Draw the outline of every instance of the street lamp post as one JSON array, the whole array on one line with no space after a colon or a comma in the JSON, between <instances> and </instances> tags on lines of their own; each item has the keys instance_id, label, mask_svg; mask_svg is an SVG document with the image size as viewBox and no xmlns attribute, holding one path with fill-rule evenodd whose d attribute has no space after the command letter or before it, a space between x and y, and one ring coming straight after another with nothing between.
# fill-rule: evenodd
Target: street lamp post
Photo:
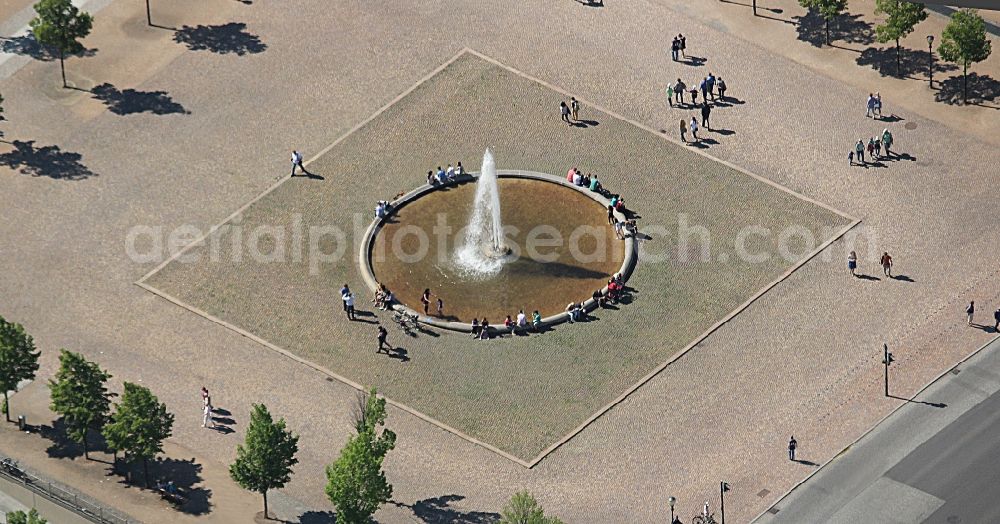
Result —
<instances>
[{"instance_id":1,"label":"street lamp post","mask_svg":"<svg viewBox=\"0 0 1000 524\"><path fill-rule=\"evenodd\" d=\"M721 524L725 524L725 512L724 495L727 490L728 492L730 488L728 483L724 482L720 482L720 506Z\"/></svg>"},{"instance_id":2,"label":"street lamp post","mask_svg":"<svg viewBox=\"0 0 1000 524\"><path fill-rule=\"evenodd\" d=\"M927 38L928 45L929 67L929 87L933 88L933 47L934 35L928 35Z\"/></svg>"},{"instance_id":3,"label":"street lamp post","mask_svg":"<svg viewBox=\"0 0 1000 524\"><path fill-rule=\"evenodd\" d=\"M670 510L670 524L675 524L676 520L674 514L674 510L677 499L671 495L668 499L668 503Z\"/></svg>"},{"instance_id":4,"label":"street lamp post","mask_svg":"<svg viewBox=\"0 0 1000 524\"><path fill-rule=\"evenodd\" d=\"M885 389L885 396L888 397L889 395L889 377L888 373L889 369L889 365L894 361L893 355L888 350L887 344L884 344L884 358L883 360L885 372L885 383L884 381Z\"/></svg>"}]
</instances>

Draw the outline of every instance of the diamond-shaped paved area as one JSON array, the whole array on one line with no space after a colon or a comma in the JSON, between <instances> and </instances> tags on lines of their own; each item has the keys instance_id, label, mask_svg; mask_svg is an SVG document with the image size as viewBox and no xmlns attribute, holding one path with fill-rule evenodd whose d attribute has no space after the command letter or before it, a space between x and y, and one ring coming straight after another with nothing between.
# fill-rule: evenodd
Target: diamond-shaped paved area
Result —
<instances>
[{"instance_id":1,"label":"diamond-shaped paved area","mask_svg":"<svg viewBox=\"0 0 1000 524\"><path fill-rule=\"evenodd\" d=\"M549 511L569 522L665 522L669 513L664 501L672 494L685 521L707 500L716 508L720 479L734 486L726 498L727 520L748 521L813 469L787 460L783 446L794 433L804 460L826 462L900 402L882 396L881 343L895 347L894 392L912 392L995 334L964 325L964 305L974 298L984 311L1000 304L996 191L1000 154L994 146L909 110L931 100L881 88L888 110L904 120L877 123L863 118L862 104L870 89L836 80L847 74L879 86L881 79L842 61L833 68L822 59L828 51L795 40L795 26L754 16L743 33L716 19L702 24L690 15L722 8L751 19L747 7L711 0L630 2L606 1L603 9L571 1L475 2L337 2L302 0L293 11L281 3L195 2L191 10L153 3L170 26L223 25L237 20L268 46L263 53L238 55L189 50L173 41L172 32L147 27L142 3L113 2L100 12L86 45L99 50L93 57L68 59L69 74L148 92L164 91L188 113L116 115L79 90L53 100L59 65L36 61L0 83L5 101L4 138L49 152L39 161L1 149L6 168L0 174L0 315L23 322L43 351L42 379L52 376L59 346L79 350L108 368L116 378L147 384L177 415L170 455L202 463L213 510L205 516L142 514L150 522L248 522L225 514L245 505L225 476L252 402L264 402L301 434L299 461L290 485L269 497L286 520L294 520L297 508L326 510L323 468L348 438L353 389L132 285L160 262L130 260L122 244L135 225L210 227L285 175L290 149L318 152L467 45L647 126L670 131L689 111L668 108L661 92L666 81L682 76L688 83L710 71L727 79L731 95L744 102L713 112L714 124L734 134L717 136L706 152L863 219L857 230L875 241L835 243L532 469L523 467L396 408L390 409L389 423L401 438L385 464L395 500L376 515L380 522L445 521L483 522L518 489L531 489ZM912 157L866 169L848 167L845 146L886 126L896 134L898 150ZM161 501L108 481L100 468L76 487L113 504L134 501L130 513ZM214 434L201 429L198 388L204 384L237 421L234 435ZM0 439L0 447L33 466L66 479L87 468L8 443L9 425ZM880 276L874 262L888 249L909 281L850 278L844 263L848 249L857 249L865 273ZM691 51L709 60L701 67L672 63L665 48L676 31L686 34ZM788 35L766 50L740 35ZM60 178L73 159L98 176ZM817 60L786 59L804 48ZM786 16L803 12L791 3Z\"/></svg>"},{"instance_id":2,"label":"diamond-shaped paved area","mask_svg":"<svg viewBox=\"0 0 1000 524\"><path fill-rule=\"evenodd\" d=\"M307 166L318 178L292 177L239 214L236 227L225 227L145 281L154 288L358 383L375 386L388 397L528 462L675 354L850 222L844 217L613 116L587 106L580 111L586 127L569 127L556 116L562 94L470 53L465 53ZM411 339L394 329L391 342L407 350L408 362L373 353L376 319L351 323L341 314L338 288L348 282L365 302L369 294L358 275L356 222L370 222L372 203L421 184L425 170L460 159L474 167L486 145L492 149L500 167L563 174L571 165L599 175L607 189L623 194L651 238L643 243L647 255L628 283L636 290L630 304L598 312L594 321L561 326L544 335L479 342L457 333L425 333ZM279 261L255 260L247 246L263 228L283 230ZM345 232L346 249L327 234L318 245L324 253L342 252L336 262L310 262L311 226L334 226ZM296 258L291 230L301 220L305 253ZM779 247L783 232L801 231L810 241L797 237ZM767 254L763 261L738 257L737 245L754 255ZM273 238L261 249L272 254ZM393 324L384 313L378 320Z\"/></svg>"}]
</instances>

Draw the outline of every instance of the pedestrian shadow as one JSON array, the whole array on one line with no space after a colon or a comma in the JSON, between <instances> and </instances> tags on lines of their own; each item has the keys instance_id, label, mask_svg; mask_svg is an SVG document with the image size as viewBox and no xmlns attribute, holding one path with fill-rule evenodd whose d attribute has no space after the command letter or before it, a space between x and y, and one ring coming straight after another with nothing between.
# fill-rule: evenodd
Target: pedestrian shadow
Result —
<instances>
[{"instance_id":1,"label":"pedestrian shadow","mask_svg":"<svg viewBox=\"0 0 1000 524\"><path fill-rule=\"evenodd\" d=\"M264 52L267 47L257 35L247 32L245 23L230 22L226 24L206 26L184 26L175 32L174 41L186 45L189 50L199 51L204 50L220 54L235 54L241 56L248 54L255 54Z\"/></svg>"},{"instance_id":2,"label":"pedestrian shadow","mask_svg":"<svg viewBox=\"0 0 1000 524\"><path fill-rule=\"evenodd\" d=\"M149 112L157 115L174 114L191 114L181 104L177 103L164 91L138 91L132 88L120 90L110 83L104 83L90 90L94 97L106 105L109 111L121 116L137 113Z\"/></svg>"},{"instance_id":3,"label":"pedestrian shadow","mask_svg":"<svg viewBox=\"0 0 1000 524\"><path fill-rule=\"evenodd\" d=\"M707 58L694 56L688 56L683 59L678 60L679 63L690 66L695 67L699 67L704 65L708 60Z\"/></svg>"},{"instance_id":4,"label":"pedestrian shadow","mask_svg":"<svg viewBox=\"0 0 1000 524\"><path fill-rule=\"evenodd\" d=\"M898 281L907 282L916 282L912 278L906 275L896 275L891 277L893 279Z\"/></svg>"},{"instance_id":5,"label":"pedestrian shadow","mask_svg":"<svg viewBox=\"0 0 1000 524\"><path fill-rule=\"evenodd\" d=\"M936 101L954 105L963 105L968 104L991 108L1000 109L1000 105L987 103L995 101L1000 94L1000 82L988 75L982 75L974 72L968 74L968 102L963 99L963 79L961 75L953 76L939 83L939 87L935 97Z\"/></svg>"},{"instance_id":6,"label":"pedestrian shadow","mask_svg":"<svg viewBox=\"0 0 1000 524\"><path fill-rule=\"evenodd\" d=\"M969 326L989 333L998 331L992 326L983 324L973 323Z\"/></svg>"},{"instance_id":7,"label":"pedestrian shadow","mask_svg":"<svg viewBox=\"0 0 1000 524\"><path fill-rule=\"evenodd\" d=\"M689 146L696 147L700 149L707 149L713 145L717 145L720 143L716 140L711 138L705 137L700 137L697 141L688 143Z\"/></svg>"},{"instance_id":8,"label":"pedestrian shadow","mask_svg":"<svg viewBox=\"0 0 1000 524\"><path fill-rule=\"evenodd\" d=\"M888 161L898 161L902 160L909 161L916 161L918 158L906 153L890 153L880 158Z\"/></svg>"},{"instance_id":9,"label":"pedestrian shadow","mask_svg":"<svg viewBox=\"0 0 1000 524\"><path fill-rule=\"evenodd\" d=\"M59 180L69 180L73 181L86 179L97 175L80 162L82 154L62 151L58 146L49 146L35 147L35 140L25 141L16 140L8 143L14 147L13 151L0 154L0 165L9 167L23 174L35 177L46 177Z\"/></svg>"},{"instance_id":10,"label":"pedestrian shadow","mask_svg":"<svg viewBox=\"0 0 1000 524\"><path fill-rule=\"evenodd\" d=\"M899 400L905 401L909 403L921 404L933 407L942 409L947 407L947 403L939 403L920 401L915 400L911 398L906 398L890 394L888 397Z\"/></svg>"},{"instance_id":11,"label":"pedestrian shadow","mask_svg":"<svg viewBox=\"0 0 1000 524\"><path fill-rule=\"evenodd\" d=\"M410 509L415 517L421 522L431 524L459 523L464 524L485 524L498 522L502 516L498 513L478 511L465 511L452 507L453 503L463 501L466 497L460 495L450 494L416 501L413 505L392 501L395 506Z\"/></svg>"},{"instance_id":12,"label":"pedestrian shadow","mask_svg":"<svg viewBox=\"0 0 1000 524\"><path fill-rule=\"evenodd\" d=\"M599 121L589 120L576 120L571 122L571 125L574 127L586 128L591 127L595 127L599 125Z\"/></svg>"},{"instance_id":13,"label":"pedestrian shadow","mask_svg":"<svg viewBox=\"0 0 1000 524\"><path fill-rule=\"evenodd\" d=\"M793 462L812 467L817 467L820 465L816 463L808 460L797 459L794 459Z\"/></svg>"},{"instance_id":14,"label":"pedestrian shadow","mask_svg":"<svg viewBox=\"0 0 1000 524\"><path fill-rule=\"evenodd\" d=\"M855 276L858 279L868 281L879 281L882 279L881 278L873 275L869 275L857 273Z\"/></svg>"},{"instance_id":15,"label":"pedestrian shadow","mask_svg":"<svg viewBox=\"0 0 1000 524\"><path fill-rule=\"evenodd\" d=\"M710 132L716 133L725 136L730 136L735 134L737 133L733 130L721 129L709 129Z\"/></svg>"},{"instance_id":16,"label":"pedestrian shadow","mask_svg":"<svg viewBox=\"0 0 1000 524\"><path fill-rule=\"evenodd\" d=\"M593 7L595 8L604 7L603 0L598 1L590 0L573 0L586 7Z\"/></svg>"},{"instance_id":17,"label":"pedestrian shadow","mask_svg":"<svg viewBox=\"0 0 1000 524\"><path fill-rule=\"evenodd\" d=\"M230 416L232 415L230 411L222 408L214 407L213 406L212 412L213 414L217 414L221 416Z\"/></svg>"},{"instance_id":18,"label":"pedestrian shadow","mask_svg":"<svg viewBox=\"0 0 1000 524\"><path fill-rule=\"evenodd\" d=\"M881 116L875 120L887 122L891 123L903 121L906 119L895 114L891 114L888 116Z\"/></svg>"},{"instance_id":19,"label":"pedestrian shadow","mask_svg":"<svg viewBox=\"0 0 1000 524\"><path fill-rule=\"evenodd\" d=\"M409 362L410 360L408 352L405 348L401 347L394 347L389 350L388 357L392 359L400 360L401 363Z\"/></svg>"}]
</instances>

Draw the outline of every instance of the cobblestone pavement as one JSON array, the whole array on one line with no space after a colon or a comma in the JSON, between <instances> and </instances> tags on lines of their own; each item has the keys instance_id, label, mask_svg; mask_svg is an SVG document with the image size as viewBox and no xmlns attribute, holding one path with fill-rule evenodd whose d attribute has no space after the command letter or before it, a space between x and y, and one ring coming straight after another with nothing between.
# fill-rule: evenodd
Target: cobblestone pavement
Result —
<instances>
[{"instance_id":1,"label":"cobblestone pavement","mask_svg":"<svg viewBox=\"0 0 1000 524\"><path fill-rule=\"evenodd\" d=\"M681 75L688 82L711 71L727 80L732 95L745 103L713 113L714 125L735 131L706 152L864 220L855 232L874 241L856 246L865 273L878 275L877 254L888 249L907 280L852 279L843 266L849 241L837 242L530 471L394 408L389 417L400 442L385 464L399 505L387 505L377 516L388 523L447 514L450 520L497 511L513 490L530 488L553 513L571 522L662 522L667 495L679 497L679 515L692 515L706 499L716 506L717 481L728 481L727 518L746 522L806 474L809 466L788 463L783 450L789 434L797 436L803 458L821 464L885 414L894 402L881 397L880 347L884 340L897 349L896 391L913 391L995 334L965 325L962 310L970 298L986 310L1000 303L995 198L1000 152L977 139L916 114L900 111L901 122L872 123L856 108L867 93L659 4L641 1L590 8L575 2L522 2L501 8L490 3L299 2L294 13L266 3L242 4L213 0L208 11L175 12L173 26L209 26L208 49L174 41L172 32L140 33L142 6L116 2L104 9L87 44L98 53L66 63L72 74L147 93L161 91L186 111L111 113L100 100L51 88L58 74L51 62L32 63L1 84L7 110L3 151L0 265L1 314L24 323L44 351L43 378L53 371L59 346L82 351L110 369L117 379L142 380L179 416L172 445L197 452L219 486L241 433L206 436L199 426L198 389L203 384L243 422L251 402L265 402L302 434L301 464L285 495L324 510L322 465L330 461L349 433L348 412L353 390L131 284L157 264L130 262L123 248L127 230L138 224L210 226L285 175L287 152L296 147L311 156L466 46L654 129L670 129L686 111L668 109L661 94L665 82ZM866 169L849 167L844 157L849 144L889 126L900 150L913 158ZM665 49L680 30L709 62L699 67L671 63ZM38 456L32 467L62 468L65 464ZM235 505L218 487L216 507Z\"/></svg>"}]
</instances>

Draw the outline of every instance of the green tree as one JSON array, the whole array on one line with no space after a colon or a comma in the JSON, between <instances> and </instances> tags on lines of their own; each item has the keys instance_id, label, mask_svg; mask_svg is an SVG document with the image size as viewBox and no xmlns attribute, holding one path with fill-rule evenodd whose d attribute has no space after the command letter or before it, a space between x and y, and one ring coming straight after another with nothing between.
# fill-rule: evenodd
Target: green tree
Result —
<instances>
[{"instance_id":1,"label":"green tree","mask_svg":"<svg viewBox=\"0 0 1000 524\"><path fill-rule=\"evenodd\" d=\"M830 22L838 16L843 13L847 6L847 0L798 0L800 5L805 8L816 13L824 19L825 23L826 44L830 46Z\"/></svg>"},{"instance_id":2,"label":"green tree","mask_svg":"<svg viewBox=\"0 0 1000 524\"><path fill-rule=\"evenodd\" d=\"M174 417L148 388L125 381L121 401L116 406L109 423L104 427L103 434L111 450L124 452L127 460L142 460L143 464L144 483L148 487L148 461L162 452L162 444L171 434Z\"/></svg>"},{"instance_id":3,"label":"green tree","mask_svg":"<svg viewBox=\"0 0 1000 524\"><path fill-rule=\"evenodd\" d=\"M365 523L377 509L392 497L392 489L381 468L385 455L394 448L396 436L391 430L378 428L384 426L386 416L385 399L377 397L377 392L373 387L369 393L359 395L359 408L355 414L355 427L357 434L351 437L334 463L327 466L326 471L328 482L325 492L337 511L338 519L346 523Z\"/></svg>"},{"instance_id":4,"label":"green tree","mask_svg":"<svg viewBox=\"0 0 1000 524\"><path fill-rule=\"evenodd\" d=\"M957 64L961 64L963 68L963 101L967 103L968 95L968 82L967 71L969 64L985 60L991 53L991 42L986 37L986 28L984 20L979 16L976 10L970 9L963 9L953 13L950 21L944 30L938 50L943 59Z\"/></svg>"},{"instance_id":5,"label":"green tree","mask_svg":"<svg viewBox=\"0 0 1000 524\"><path fill-rule=\"evenodd\" d=\"M64 62L65 54L81 52L84 48L79 39L86 37L92 29L93 17L89 14L81 11L68 0L41 0L33 6L38 16L30 21L29 25L37 41L44 45L50 46L58 50L63 83L63 88L68 87L66 80Z\"/></svg>"},{"instance_id":6,"label":"green tree","mask_svg":"<svg viewBox=\"0 0 1000 524\"><path fill-rule=\"evenodd\" d=\"M51 393L51 410L62 416L69 437L74 441L83 445L85 458L89 458L86 435L90 429L100 429L107 420L112 394L107 391L106 384L111 375L100 368L96 363L88 361L80 354L62 349L60 355L60 368L54 380L50 380L49 385Z\"/></svg>"},{"instance_id":7,"label":"green tree","mask_svg":"<svg viewBox=\"0 0 1000 524\"><path fill-rule=\"evenodd\" d=\"M544 511L535 498L528 491L521 491L514 494L502 512L500 522L500 524L563 524L559 518L544 515Z\"/></svg>"},{"instance_id":8,"label":"green tree","mask_svg":"<svg viewBox=\"0 0 1000 524\"><path fill-rule=\"evenodd\" d=\"M14 390L21 381L34 379L35 374L39 367L38 360L40 352L36 350L31 336L26 333L20 324L7 322L4 318L0 316L0 387L3 391L4 399L3 407L6 419L10 423L9 403L8 392Z\"/></svg>"},{"instance_id":9,"label":"green tree","mask_svg":"<svg viewBox=\"0 0 1000 524\"><path fill-rule=\"evenodd\" d=\"M20 511L10 512L6 513L6 518L7 524L47 524L47 520L40 517L36 509L32 509L27 513Z\"/></svg>"},{"instance_id":10,"label":"green tree","mask_svg":"<svg viewBox=\"0 0 1000 524\"><path fill-rule=\"evenodd\" d=\"M876 0L876 6L875 13L881 15L887 15L885 22L875 27L876 38L878 42L883 43L894 41L896 49L897 76L902 76L901 68L900 39L912 32L916 24L926 19L928 14L922 4L898 0Z\"/></svg>"},{"instance_id":11,"label":"green tree","mask_svg":"<svg viewBox=\"0 0 1000 524\"><path fill-rule=\"evenodd\" d=\"M230 467L230 474L233 480L245 489L262 494L264 503L264 517L268 518L267 490L282 488L290 479L292 467L299 462L296 458L298 437L285 428L285 423L283 419L274 422L266 406L254 404L244 444L238 446L236 460Z\"/></svg>"}]
</instances>

